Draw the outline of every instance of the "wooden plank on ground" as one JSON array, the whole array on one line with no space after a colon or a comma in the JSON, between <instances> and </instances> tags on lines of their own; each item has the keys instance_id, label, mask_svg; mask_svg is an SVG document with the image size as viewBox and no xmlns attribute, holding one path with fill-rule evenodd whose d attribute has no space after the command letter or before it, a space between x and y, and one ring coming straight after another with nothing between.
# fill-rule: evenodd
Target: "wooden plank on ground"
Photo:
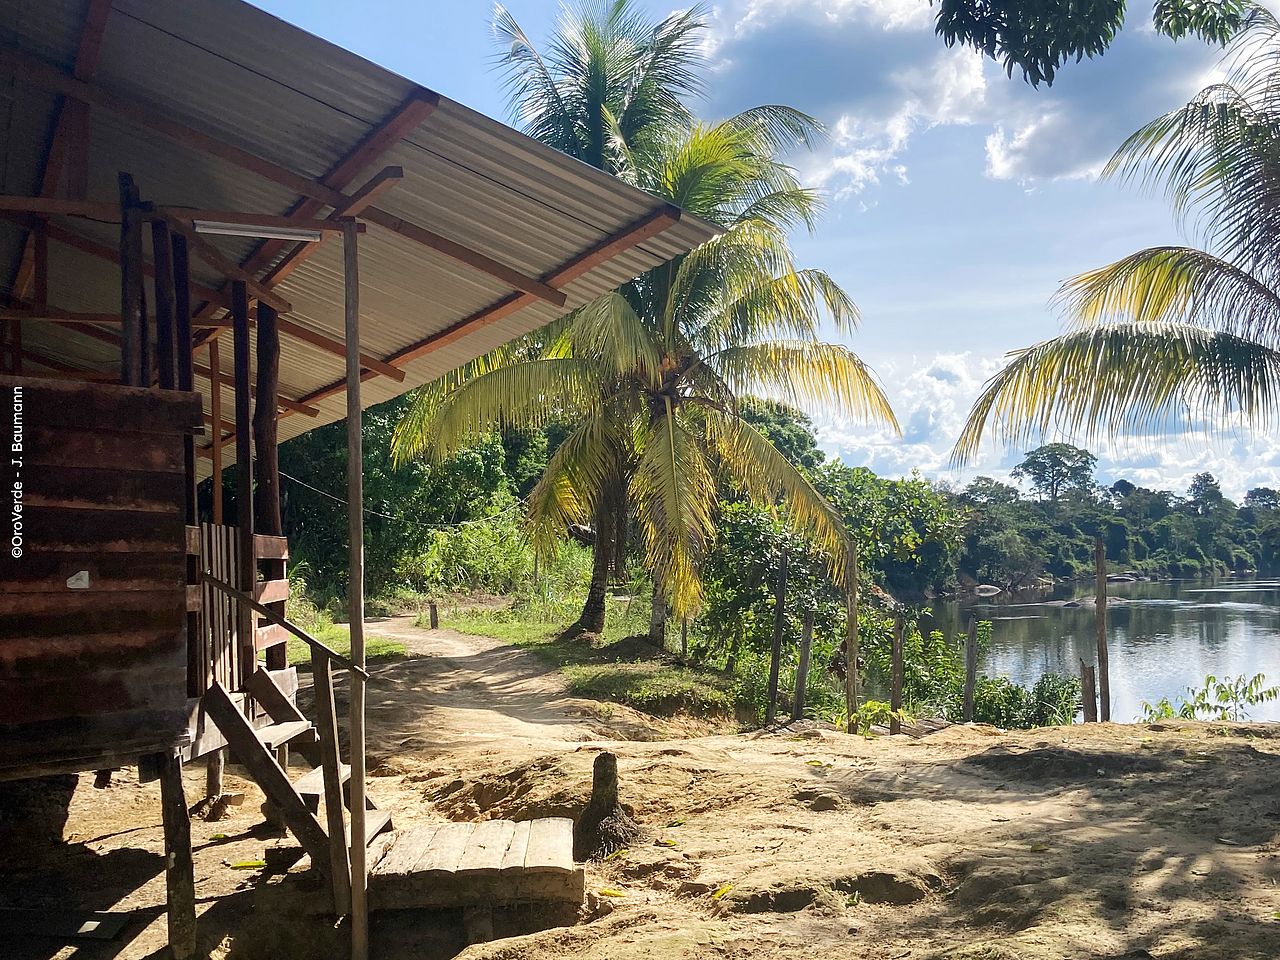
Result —
<instances>
[{"instance_id":1,"label":"wooden plank on ground","mask_svg":"<svg viewBox=\"0 0 1280 960\"><path fill-rule=\"evenodd\" d=\"M445 824L438 831L423 856L416 864L413 871L415 876L428 877L436 877L455 873L476 824L466 822Z\"/></svg>"},{"instance_id":2,"label":"wooden plank on ground","mask_svg":"<svg viewBox=\"0 0 1280 960\"><path fill-rule=\"evenodd\" d=\"M398 832L392 845L378 865L371 870L371 876L399 877L410 874L419 860L423 859L440 827L436 825L425 825L411 828Z\"/></svg>"},{"instance_id":3,"label":"wooden plank on ground","mask_svg":"<svg viewBox=\"0 0 1280 960\"><path fill-rule=\"evenodd\" d=\"M458 866L458 871L476 875L496 875L500 872L505 854L515 834L515 822L507 820L490 820L477 823L469 839Z\"/></svg>"},{"instance_id":4,"label":"wooden plank on ground","mask_svg":"<svg viewBox=\"0 0 1280 960\"><path fill-rule=\"evenodd\" d=\"M531 822L529 839L524 866L525 873L565 872L572 871L574 866L572 857L573 841L572 833L573 821L567 818L540 818Z\"/></svg>"},{"instance_id":5,"label":"wooden plank on ground","mask_svg":"<svg viewBox=\"0 0 1280 960\"><path fill-rule=\"evenodd\" d=\"M515 823L511 840L500 864L501 873L505 874L522 871L528 846L531 825L531 821L520 821Z\"/></svg>"}]
</instances>

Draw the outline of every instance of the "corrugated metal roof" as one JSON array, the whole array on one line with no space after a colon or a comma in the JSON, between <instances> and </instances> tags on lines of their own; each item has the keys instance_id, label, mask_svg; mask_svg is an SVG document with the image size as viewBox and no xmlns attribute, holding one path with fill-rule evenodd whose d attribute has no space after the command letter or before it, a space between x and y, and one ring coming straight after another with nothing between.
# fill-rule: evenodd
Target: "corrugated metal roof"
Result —
<instances>
[{"instance_id":1,"label":"corrugated metal roof","mask_svg":"<svg viewBox=\"0 0 1280 960\"><path fill-rule=\"evenodd\" d=\"M321 179L405 100L422 87L237 0L114 0L94 81L107 91L150 102L168 117L311 179ZM376 203L385 212L445 236L530 277L544 277L663 206L660 201L442 96L433 113L339 187L349 193L385 165L403 166L404 179ZM372 223L360 240L362 351L387 357L512 296L512 286ZM146 199L160 204L285 214L302 198L288 188L102 109L94 108L89 171L90 198L114 200L117 171L130 171ZM565 308L538 301L403 365L405 381L375 376L361 388L365 406L393 398L710 239L716 228L688 216L566 285ZM6 193L36 194L59 98L19 77L0 76L0 120L6 131L0 150L0 175ZM0 39L67 70L74 61L88 0L0 0ZM276 289L293 305L289 320L335 339L343 339L342 243L330 239ZM60 308L91 313L119 310L119 274L113 264L60 242L50 243L50 300ZM281 394L297 400L343 378L343 358L284 334L281 353ZM54 324L26 324L24 346L74 365L115 371L118 348ZM282 441L345 415L345 398L339 393L315 401L321 416L287 415L279 423ZM0 264L11 291L21 253L22 232L0 221ZM118 243L116 224L58 220L58 224L110 249ZM241 263L253 252L254 241L210 238L227 258ZM200 260L193 260L193 280L217 288L224 279ZM231 418L231 392L224 389L224 417ZM225 364L229 368L230 334L223 333Z\"/></svg>"}]
</instances>

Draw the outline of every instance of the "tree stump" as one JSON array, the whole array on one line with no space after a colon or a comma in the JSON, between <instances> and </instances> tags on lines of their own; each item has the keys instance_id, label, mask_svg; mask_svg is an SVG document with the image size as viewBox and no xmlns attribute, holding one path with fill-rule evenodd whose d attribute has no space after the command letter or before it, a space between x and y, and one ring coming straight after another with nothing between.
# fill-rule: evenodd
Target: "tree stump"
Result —
<instances>
[{"instance_id":1,"label":"tree stump","mask_svg":"<svg viewBox=\"0 0 1280 960\"><path fill-rule=\"evenodd\" d=\"M616 755L609 752L601 752L594 761L592 790L590 800L575 824L574 833L574 859L579 862L606 856L639 838L642 832L640 826L620 805Z\"/></svg>"}]
</instances>

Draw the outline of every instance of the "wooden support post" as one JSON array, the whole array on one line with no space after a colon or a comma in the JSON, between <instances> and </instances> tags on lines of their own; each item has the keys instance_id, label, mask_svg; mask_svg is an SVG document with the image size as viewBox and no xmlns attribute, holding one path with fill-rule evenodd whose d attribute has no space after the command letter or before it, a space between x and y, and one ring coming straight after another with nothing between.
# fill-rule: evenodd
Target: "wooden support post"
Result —
<instances>
[{"instance_id":1,"label":"wooden support post","mask_svg":"<svg viewBox=\"0 0 1280 960\"><path fill-rule=\"evenodd\" d=\"M362 672L365 666L364 613L364 576L361 376L357 231L353 222L345 222L343 230L344 252L345 324L346 355L349 554L348 610L352 661ZM350 707L351 774L350 789L351 829L350 833L351 875L352 960L368 960L365 763L365 711L366 685L363 673L353 671L351 676Z\"/></svg>"},{"instance_id":2,"label":"wooden support post","mask_svg":"<svg viewBox=\"0 0 1280 960\"><path fill-rule=\"evenodd\" d=\"M858 615L858 548L856 542L849 542L845 588L846 604L846 674L845 681L847 732L852 734L857 732L856 717L860 708L858 678L860 654Z\"/></svg>"},{"instance_id":3,"label":"wooden support post","mask_svg":"<svg viewBox=\"0 0 1280 960\"><path fill-rule=\"evenodd\" d=\"M206 761L206 797L211 800L215 800L221 797L224 792L224 774L226 758L226 749L222 748L211 752Z\"/></svg>"},{"instance_id":4,"label":"wooden support post","mask_svg":"<svg viewBox=\"0 0 1280 960\"><path fill-rule=\"evenodd\" d=\"M170 234L166 223L159 219L151 221L152 249L154 268L154 291L156 335L156 353L158 382L161 389L174 390L177 385L176 332L176 303Z\"/></svg>"},{"instance_id":5,"label":"wooden support post","mask_svg":"<svg viewBox=\"0 0 1280 960\"><path fill-rule=\"evenodd\" d=\"M188 960L196 955L196 927L194 877L189 820L183 784L181 758L165 752L156 757L160 781L168 910L168 937L173 960Z\"/></svg>"},{"instance_id":6,"label":"wooden support post","mask_svg":"<svg viewBox=\"0 0 1280 960\"><path fill-rule=\"evenodd\" d=\"M971 616L969 622L965 645L965 677L963 695L963 707L962 720L967 723L973 721L978 659L977 638L977 619Z\"/></svg>"},{"instance_id":7,"label":"wooden support post","mask_svg":"<svg viewBox=\"0 0 1280 960\"><path fill-rule=\"evenodd\" d=\"M312 647L311 655L314 697L324 783L326 820L331 862L331 882L336 917L347 916L351 909L351 874L343 800L337 718L333 689L333 663L324 652Z\"/></svg>"},{"instance_id":8,"label":"wooden support post","mask_svg":"<svg viewBox=\"0 0 1280 960\"><path fill-rule=\"evenodd\" d=\"M901 721L899 715L902 708L903 694L903 673L904 669L903 658L903 618L900 613L895 619L893 628L891 652L891 696L890 705L892 713L889 726L890 734L901 734Z\"/></svg>"},{"instance_id":9,"label":"wooden support post","mask_svg":"<svg viewBox=\"0 0 1280 960\"><path fill-rule=\"evenodd\" d=\"M439 616L438 605L436 601L432 600L429 603L429 623L431 631L439 629Z\"/></svg>"},{"instance_id":10,"label":"wooden support post","mask_svg":"<svg viewBox=\"0 0 1280 960\"><path fill-rule=\"evenodd\" d=\"M221 389L222 381L218 338L216 334L209 342L209 362L211 373L210 383L211 415L211 429L214 441L211 451L212 466L211 481L212 517L214 525L224 524L224 513L222 447L221 439L223 434Z\"/></svg>"},{"instance_id":11,"label":"wooden support post","mask_svg":"<svg viewBox=\"0 0 1280 960\"><path fill-rule=\"evenodd\" d=\"M1110 722L1109 664L1107 632L1107 590L1105 545L1102 537L1098 535L1095 539L1095 622L1098 669L1099 715L1102 722Z\"/></svg>"},{"instance_id":12,"label":"wooden support post","mask_svg":"<svg viewBox=\"0 0 1280 960\"><path fill-rule=\"evenodd\" d=\"M255 530L253 512L253 463L250 408L250 333L247 288L243 282L234 281L232 285L237 475L237 524L239 528L239 557L240 582L234 585L244 593L253 596L256 584L256 568L253 537ZM240 603L237 622L241 676L248 678L256 668L256 653L254 631L255 618L252 610Z\"/></svg>"},{"instance_id":13,"label":"wooden support post","mask_svg":"<svg viewBox=\"0 0 1280 960\"><path fill-rule=\"evenodd\" d=\"M1081 660L1081 677L1083 712L1083 719L1085 723L1098 722L1098 705L1096 689L1095 672L1094 667Z\"/></svg>"},{"instance_id":14,"label":"wooden support post","mask_svg":"<svg viewBox=\"0 0 1280 960\"><path fill-rule=\"evenodd\" d=\"M121 215L119 261L121 272L121 308L122 330L121 384L131 386L144 386L142 361L143 353L142 342L145 332L141 301L142 277L141 219L137 207L136 189L130 175L121 172L118 179Z\"/></svg>"},{"instance_id":15,"label":"wooden support post","mask_svg":"<svg viewBox=\"0 0 1280 960\"><path fill-rule=\"evenodd\" d=\"M194 375L191 351L192 339L192 309L190 285L190 265L186 243L183 237L175 235L171 239L171 249L174 285L175 333L175 345L177 389L191 392L194 388ZM197 521L195 437L187 434L184 444L184 458L187 481L186 485L187 503L187 523L193 526Z\"/></svg>"},{"instance_id":16,"label":"wooden support post","mask_svg":"<svg viewBox=\"0 0 1280 960\"><path fill-rule=\"evenodd\" d=\"M804 614L792 712L792 719L797 721L803 718L807 685L807 681L810 664L814 619L812 610L806 610Z\"/></svg>"},{"instance_id":17,"label":"wooden support post","mask_svg":"<svg viewBox=\"0 0 1280 960\"><path fill-rule=\"evenodd\" d=\"M258 312L257 339L257 384L253 425L256 451L255 532L278 536L283 534L281 510L278 453L278 421L279 337L276 310L271 306L260 301ZM286 646L281 642L265 650L268 670L279 670L287 667ZM284 559L262 560L262 571L267 581L283 580L287 571ZM285 615L286 602L282 600L271 605L281 616Z\"/></svg>"},{"instance_id":18,"label":"wooden support post","mask_svg":"<svg viewBox=\"0 0 1280 960\"><path fill-rule=\"evenodd\" d=\"M774 600L775 604L768 692L765 723L769 726L775 722L779 690L779 682L783 634L786 621L786 612L785 608L788 570L788 554L785 548L782 553L776 582Z\"/></svg>"},{"instance_id":19,"label":"wooden support post","mask_svg":"<svg viewBox=\"0 0 1280 960\"><path fill-rule=\"evenodd\" d=\"M687 660L688 656L688 617L681 617L680 633L681 655L681 660Z\"/></svg>"}]
</instances>

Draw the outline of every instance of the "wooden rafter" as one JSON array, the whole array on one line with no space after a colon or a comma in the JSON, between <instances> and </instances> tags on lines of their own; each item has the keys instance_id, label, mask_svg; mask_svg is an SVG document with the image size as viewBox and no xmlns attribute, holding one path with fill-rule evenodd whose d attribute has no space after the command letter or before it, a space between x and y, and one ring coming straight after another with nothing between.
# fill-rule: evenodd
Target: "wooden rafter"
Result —
<instances>
[{"instance_id":1,"label":"wooden rafter","mask_svg":"<svg viewBox=\"0 0 1280 960\"><path fill-rule=\"evenodd\" d=\"M568 285L594 268L631 249L668 229L680 220L682 211L674 205L665 204L563 264L546 276L546 282L559 287ZM533 298L523 299L516 294L488 307L442 331L436 333L389 356L386 362L400 366L442 347L534 302ZM306 394L298 402L312 404L342 392L346 382L344 378ZM209 447L200 449L200 456L210 457ZM367 369L361 378L366 381L372 375ZM226 437L222 443L229 443L234 437Z\"/></svg>"},{"instance_id":2,"label":"wooden rafter","mask_svg":"<svg viewBox=\"0 0 1280 960\"><path fill-rule=\"evenodd\" d=\"M54 195L69 159L76 172L72 177L74 194L82 183L87 160L89 109L82 101L64 99L58 106L53 132L42 175L40 190L41 196L50 197ZM89 0L72 71L73 78L86 82L96 72L107 20L112 7L112 0ZM30 236L25 246L14 288L20 296L25 296L34 277L35 265L35 250Z\"/></svg>"},{"instance_id":3,"label":"wooden rafter","mask_svg":"<svg viewBox=\"0 0 1280 960\"><path fill-rule=\"evenodd\" d=\"M106 110L192 148L223 160L335 209L349 205L351 198L341 191L181 122L168 118L164 110L143 100L115 93L67 74L51 63L10 45L0 45L0 66L21 79ZM457 242L375 207L370 207L363 213L363 219L428 247L475 270L485 273L507 285L557 306L563 306L565 299L563 294L541 281L523 274Z\"/></svg>"}]
</instances>

